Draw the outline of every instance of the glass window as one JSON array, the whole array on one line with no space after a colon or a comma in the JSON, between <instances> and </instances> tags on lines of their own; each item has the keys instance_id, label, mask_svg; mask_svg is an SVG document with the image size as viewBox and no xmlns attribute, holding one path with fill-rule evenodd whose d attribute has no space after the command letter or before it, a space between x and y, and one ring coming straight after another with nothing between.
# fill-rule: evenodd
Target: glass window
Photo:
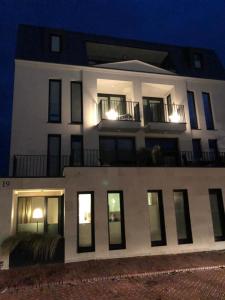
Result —
<instances>
[{"instance_id":1,"label":"glass window","mask_svg":"<svg viewBox=\"0 0 225 300\"><path fill-rule=\"evenodd\" d=\"M223 200L222 195L222 191L219 189L210 189L209 192L210 203L211 209L212 218L214 234L215 241L221 241L225 240L225 218Z\"/></svg>"},{"instance_id":2,"label":"glass window","mask_svg":"<svg viewBox=\"0 0 225 300\"><path fill-rule=\"evenodd\" d=\"M202 69L203 65L203 59L202 54L198 53L194 53L193 57L194 59L194 68L198 69Z\"/></svg>"},{"instance_id":3,"label":"glass window","mask_svg":"<svg viewBox=\"0 0 225 300\"><path fill-rule=\"evenodd\" d=\"M48 122L54 122L56 123L61 122L61 80L49 80L49 103L48 118Z\"/></svg>"},{"instance_id":4,"label":"glass window","mask_svg":"<svg viewBox=\"0 0 225 300\"><path fill-rule=\"evenodd\" d=\"M176 190L178 191L174 191L174 198L175 208L176 222L178 241L178 243L181 244L192 243L192 236L190 219L189 208L188 199L186 190Z\"/></svg>"},{"instance_id":5,"label":"glass window","mask_svg":"<svg viewBox=\"0 0 225 300\"><path fill-rule=\"evenodd\" d=\"M78 193L78 252L88 252L93 251L95 250L94 233L94 217L93 200L94 202L93 196L93 192L90 192L86 193Z\"/></svg>"},{"instance_id":6,"label":"glass window","mask_svg":"<svg viewBox=\"0 0 225 300\"><path fill-rule=\"evenodd\" d=\"M207 93L203 92L202 94L204 110L205 113L206 127L208 130L213 130L214 128L214 124L212 112L210 96L209 93Z\"/></svg>"},{"instance_id":7,"label":"glass window","mask_svg":"<svg viewBox=\"0 0 225 300\"><path fill-rule=\"evenodd\" d=\"M187 93L188 101L189 112L190 120L191 129L198 129L197 113L196 112L195 102L194 93L192 91L188 91Z\"/></svg>"},{"instance_id":8,"label":"glass window","mask_svg":"<svg viewBox=\"0 0 225 300\"><path fill-rule=\"evenodd\" d=\"M134 138L130 138L106 137L100 137L99 143L100 145L100 159L102 164L109 165L116 165L123 164L127 165L132 164L135 162L135 143Z\"/></svg>"},{"instance_id":9,"label":"glass window","mask_svg":"<svg viewBox=\"0 0 225 300\"><path fill-rule=\"evenodd\" d=\"M210 158L211 160L215 160L219 159L219 153L218 149L217 140L215 139L209 139L208 142L210 153Z\"/></svg>"},{"instance_id":10,"label":"glass window","mask_svg":"<svg viewBox=\"0 0 225 300\"><path fill-rule=\"evenodd\" d=\"M71 165L73 166L82 165L83 163L83 137L78 135L72 135L71 138Z\"/></svg>"},{"instance_id":11,"label":"glass window","mask_svg":"<svg viewBox=\"0 0 225 300\"><path fill-rule=\"evenodd\" d=\"M193 153L193 157L195 161L200 161L202 159L202 155L201 140L199 139L192 139Z\"/></svg>"},{"instance_id":12,"label":"glass window","mask_svg":"<svg viewBox=\"0 0 225 300\"><path fill-rule=\"evenodd\" d=\"M166 240L165 227L164 216L163 207L162 192L160 191L152 191L148 192L148 209L150 225L151 239L151 245L153 246L166 245Z\"/></svg>"},{"instance_id":13,"label":"glass window","mask_svg":"<svg viewBox=\"0 0 225 300\"><path fill-rule=\"evenodd\" d=\"M60 52L61 50L61 37L57 35L52 35L51 38L51 52Z\"/></svg>"},{"instance_id":14,"label":"glass window","mask_svg":"<svg viewBox=\"0 0 225 300\"><path fill-rule=\"evenodd\" d=\"M149 123L150 122L165 122L164 105L163 98L157 98L147 97L143 97L143 101L144 117L144 121L145 125Z\"/></svg>"},{"instance_id":15,"label":"glass window","mask_svg":"<svg viewBox=\"0 0 225 300\"><path fill-rule=\"evenodd\" d=\"M48 135L48 154L47 169L47 173L49 177L59 176L60 172L60 166L61 162L60 158L61 148L61 136L59 135Z\"/></svg>"},{"instance_id":16,"label":"glass window","mask_svg":"<svg viewBox=\"0 0 225 300\"><path fill-rule=\"evenodd\" d=\"M35 232L42 233L46 232L54 234L59 234L63 235L63 211L62 207L63 203L63 198L58 196L52 197L41 197L36 196L32 197L18 197L17 220L17 232Z\"/></svg>"},{"instance_id":17,"label":"glass window","mask_svg":"<svg viewBox=\"0 0 225 300\"><path fill-rule=\"evenodd\" d=\"M71 82L71 123L82 123L83 119L82 112L82 83L80 82Z\"/></svg>"},{"instance_id":18,"label":"glass window","mask_svg":"<svg viewBox=\"0 0 225 300\"><path fill-rule=\"evenodd\" d=\"M123 207L123 203L122 192L108 192L108 215L109 237L109 248L110 250L119 249L124 249L125 247L125 237L124 222Z\"/></svg>"}]
</instances>

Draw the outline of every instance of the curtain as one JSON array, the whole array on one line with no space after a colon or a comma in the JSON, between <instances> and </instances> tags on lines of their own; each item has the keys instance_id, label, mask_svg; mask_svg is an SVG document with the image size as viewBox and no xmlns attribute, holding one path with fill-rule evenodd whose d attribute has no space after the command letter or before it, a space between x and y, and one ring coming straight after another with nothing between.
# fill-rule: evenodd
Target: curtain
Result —
<instances>
[{"instance_id":1,"label":"curtain","mask_svg":"<svg viewBox=\"0 0 225 300\"><path fill-rule=\"evenodd\" d=\"M20 197L18 200L18 224L26 224L31 222L32 214L32 197Z\"/></svg>"}]
</instances>

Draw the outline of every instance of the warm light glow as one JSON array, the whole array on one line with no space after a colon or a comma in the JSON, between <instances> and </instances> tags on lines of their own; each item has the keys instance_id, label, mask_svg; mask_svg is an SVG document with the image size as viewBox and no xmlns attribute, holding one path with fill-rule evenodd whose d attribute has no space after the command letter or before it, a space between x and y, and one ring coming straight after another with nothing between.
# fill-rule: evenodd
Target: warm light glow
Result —
<instances>
[{"instance_id":1,"label":"warm light glow","mask_svg":"<svg viewBox=\"0 0 225 300\"><path fill-rule=\"evenodd\" d=\"M172 115L169 116L170 122L175 123L179 123L180 121L180 117L178 113L176 112L178 111L174 111L172 114Z\"/></svg>"},{"instance_id":2,"label":"warm light glow","mask_svg":"<svg viewBox=\"0 0 225 300\"><path fill-rule=\"evenodd\" d=\"M91 195L89 194L80 194L79 197L79 224L91 223Z\"/></svg>"},{"instance_id":3,"label":"warm light glow","mask_svg":"<svg viewBox=\"0 0 225 300\"><path fill-rule=\"evenodd\" d=\"M33 210L32 217L32 218L37 219L42 219L43 217L43 212L41 208L36 208Z\"/></svg>"},{"instance_id":4,"label":"warm light glow","mask_svg":"<svg viewBox=\"0 0 225 300\"><path fill-rule=\"evenodd\" d=\"M106 115L109 120L117 120L118 118L118 111L117 113L114 109L110 109L107 113L106 111Z\"/></svg>"}]
</instances>

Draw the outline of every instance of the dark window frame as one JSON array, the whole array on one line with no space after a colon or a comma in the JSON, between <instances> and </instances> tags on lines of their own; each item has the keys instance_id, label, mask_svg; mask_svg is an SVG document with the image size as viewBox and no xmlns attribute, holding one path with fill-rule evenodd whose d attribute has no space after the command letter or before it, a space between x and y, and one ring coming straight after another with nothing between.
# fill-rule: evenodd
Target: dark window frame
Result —
<instances>
[{"instance_id":1,"label":"dark window frame","mask_svg":"<svg viewBox=\"0 0 225 300\"><path fill-rule=\"evenodd\" d=\"M173 193L177 192L181 192L183 193L184 207L184 215L185 219L186 231L187 238L183 239L179 239L177 235L177 240L179 245L182 244L192 244L193 242L192 229L191 224L190 211L189 206L188 193L187 189L176 189L172 191L174 192ZM175 219L176 217L176 209L175 211ZM174 206L175 208L175 204L174 202ZM177 225L176 223L176 227L177 229Z\"/></svg>"},{"instance_id":2,"label":"dark window frame","mask_svg":"<svg viewBox=\"0 0 225 300\"><path fill-rule=\"evenodd\" d=\"M151 238L151 231L150 234L151 245L152 247L159 246L166 246L167 244L166 232L165 223L164 211L163 198L163 194L162 190L148 190L147 193L157 193L158 195L158 205L159 211L160 223L160 227L162 239L158 241L152 241ZM150 222L150 228L151 226L151 220L149 220Z\"/></svg>"},{"instance_id":3,"label":"dark window frame","mask_svg":"<svg viewBox=\"0 0 225 300\"><path fill-rule=\"evenodd\" d=\"M50 52L55 54L59 54L61 53L63 48L62 45L63 47L62 42L62 35L55 33L51 33L49 37L49 50ZM54 37L58 37L59 39L59 51L56 51L52 50L52 38Z\"/></svg>"},{"instance_id":4,"label":"dark window frame","mask_svg":"<svg viewBox=\"0 0 225 300\"><path fill-rule=\"evenodd\" d=\"M204 66L204 61L203 54L199 52L197 52L195 51L192 56L193 58L193 68L196 70L203 70ZM195 62L198 61L200 62L200 67L196 67Z\"/></svg>"},{"instance_id":5,"label":"dark window frame","mask_svg":"<svg viewBox=\"0 0 225 300\"><path fill-rule=\"evenodd\" d=\"M70 109L71 113L70 118L71 116L70 124L75 124L79 125L83 124L83 85L82 81L70 81ZM72 110L72 84L75 83L80 85L81 97L81 112L80 121L73 121Z\"/></svg>"},{"instance_id":6,"label":"dark window frame","mask_svg":"<svg viewBox=\"0 0 225 300\"><path fill-rule=\"evenodd\" d=\"M62 113L62 80L60 79L49 79L49 94L48 99L49 97L48 104L48 123L61 123L62 115L61 117ZM59 92L60 96L59 105L59 120L51 120L50 107L51 87L50 89L51 83L52 82L59 82L60 86L59 84L60 91Z\"/></svg>"},{"instance_id":7,"label":"dark window frame","mask_svg":"<svg viewBox=\"0 0 225 300\"><path fill-rule=\"evenodd\" d=\"M193 91L189 91L188 89L187 93L188 103L189 114L190 124L192 130L195 130L199 129L198 119L196 107L195 98L195 93ZM189 97L189 93L192 97L193 103L194 114L193 118L194 124L192 124L192 122L190 110L189 99L190 99Z\"/></svg>"},{"instance_id":8,"label":"dark window frame","mask_svg":"<svg viewBox=\"0 0 225 300\"><path fill-rule=\"evenodd\" d=\"M78 191L77 194L77 253L94 252L95 250L95 204L94 195L94 191ZM81 195L82 194L90 194L91 196L91 241L92 245L88 247L85 247L79 246L79 195Z\"/></svg>"},{"instance_id":9,"label":"dark window frame","mask_svg":"<svg viewBox=\"0 0 225 300\"><path fill-rule=\"evenodd\" d=\"M108 240L109 250L119 250L126 249L126 244L125 227L124 209L124 204L123 191L121 190L109 190L111 191L107 191L107 207L108 225ZM109 210L108 195L111 193L116 193L120 194L120 207L121 225L121 231L122 243L120 244L110 244L110 239L109 222Z\"/></svg>"},{"instance_id":10,"label":"dark window frame","mask_svg":"<svg viewBox=\"0 0 225 300\"><path fill-rule=\"evenodd\" d=\"M16 212L17 210L16 221L16 232L18 232L18 211L19 207L18 203L20 198L33 197L31 198L39 197L43 197L44 199L44 205L45 209L44 214L43 220L44 218L44 232L42 233L48 233L47 227L48 223L47 224L48 208L48 199L51 198L58 198L58 234L64 237L64 195L60 196L34 196L30 195L32 196L21 196L17 198L17 207Z\"/></svg>"},{"instance_id":11,"label":"dark window frame","mask_svg":"<svg viewBox=\"0 0 225 300\"><path fill-rule=\"evenodd\" d=\"M209 92L202 92L202 96L203 106L205 119L206 129L209 130L215 130L214 115L213 116L212 106L210 94ZM208 121L212 123L210 124L213 126L208 126L207 122L207 118L206 112L205 108L204 95L207 95L208 101L208 106L211 120L208 120Z\"/></svg>"},{"instance_id":12,"label":"dark window frame","mask_svg":"<svg viewBox=\"0 0 225 300\"><path fill-rule=\"evenodd\" d=\"M49 156L50 158L49 152L49 148L50 138L53 137L58 137L59 139L60 148L59 146L59 152L57 156L59 157L59 167L58 174L60 174L61 168L61 135L59 134L48 134L47 149L47 176L50 177L49 174L49 169L50 171L49 166L50 168L49 161ZM59 175L57 176L52 176L54 177L58 177Z\"/></svg>"},{"instance_id":13,"label":"dark window frame","mask_svg":"<svg viewBox=\"0 0 225 300\"><path fill-rule=\"evenodd\" d=\"M128 162L124 162L120 160L118 160L118 140L123 139L128 139L132 140L133 145L132 154L134 157L135 159L136 157L137 152L136 145L136 137L134 136L117 136L119 135L112 136L104 135L100 135L99 138L99 145L100 161L101 159L101 153L100 144L100 140L107 139L112 139L116 141L115 144L116 163L115 165L119 165L125 163L125 164Z\"/></svg>"},{"instance_id":14,"label":"dark window frame","mask_svg":"<svg viewBox=\"0 0 225 300\"><path fill-rule=\"evenodd\" d=\"M72 143L74 137L75 139L75 137L80 139L81 145L81 166L85 165L84 164L84 154L83 139L83 135L79 135L79 134L77 135L73 134L72 136L71 134L70 142L71 140L70 145L70 163L72 167L73 165L74 161L73 163L72 152Z\"/></svg>"},{"instance_id":15,"label":"dark window frame","mask_svg":"<svg viewBox=\"0 0 225 300\"><path fill-rule=\"evenodd\" d=\"M215 242L220 241L225 241L225 218L224 207L222 191L221 189L210 189L208 190L209 194L210 206L211 214L211 218L213 227L213 231L214 237ZM217 200L218 202L220 223L222 231L222 236L218 237L219 236L215 236L214 230L214 226L212 214L212 210L210 197L210 193L216 193L217 195Z\"/></svg>"}]
</instances>

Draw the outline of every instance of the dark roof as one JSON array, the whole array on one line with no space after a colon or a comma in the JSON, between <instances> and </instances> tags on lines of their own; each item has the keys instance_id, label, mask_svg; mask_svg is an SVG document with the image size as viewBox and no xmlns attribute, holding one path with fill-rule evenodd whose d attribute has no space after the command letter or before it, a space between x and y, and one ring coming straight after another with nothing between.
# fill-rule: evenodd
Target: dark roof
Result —
<instances>
[{"instance_id":1,"label":"dark roof","mask_svg":"<svg viewBox=\"0 0 225 300\"><path fill-rule=\"evenodd\" d=\"M156 64L158 66L175 72L180 75L185 76L206 78L219 79L225 79L225 71L222 64L213 50L200 48L175 46L171 45L152 43L142 41L123 39L112 37L83 33L67 31L60 29L38 27L27 25L19 25L17 40L16 58L20 59L74 65L81 65L86 66L90 65L90 57L88 57L87 48L87 43L92 44L109 45L116 45L118 49L114 49L118 52L119 47L136 49L134 53L138 54L138 49L152 50L152 53L161 52L167 53L166 57L162 60L160 65ZM50 51L50 35L58 35L61 37L62 47L61 51L57 53ZM202 61L202 69L196 69L193 64L193 60L196 53L199 55ZM103 63L111 62L102 60ZM133 59L137 59L137 57L133 57ZM132 59L130 56L128 60ZM154 64L154 61L150 63Z\"/></svg>"}]
</instances>

